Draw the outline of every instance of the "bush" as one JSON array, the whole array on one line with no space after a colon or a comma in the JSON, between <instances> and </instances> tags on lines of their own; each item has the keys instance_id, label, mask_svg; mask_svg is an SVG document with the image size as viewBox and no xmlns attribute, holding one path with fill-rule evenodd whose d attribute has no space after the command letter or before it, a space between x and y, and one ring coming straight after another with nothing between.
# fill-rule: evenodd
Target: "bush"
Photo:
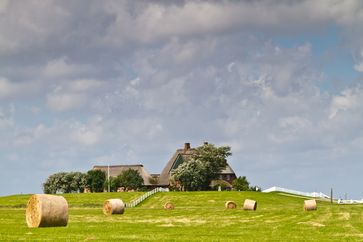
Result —
<instances>
[{"instance_id":1,"label":"bush","mask_svg":"<svg viewBox=\"0 0 363 242\"><path fill-rule=\"evenodd\" d=\"M240 177L242 176L239 177L232 182L232 183L234 190L241 191L248 191L249 189L249 182L247 180L246 176L244 176Z\"/></svg>"},{"instance_id":2,"label":"bush","mask_svg":"<svg viewBox=\"0 0 363 242\"><path fill-rule=\"evenodd\" d=\"M247 179L246 176L240 176L232 182L233 188L234 190L241 191L261 191L261 188L257 186L250 186L250 184Z\"/></svg>"}]
</instances>

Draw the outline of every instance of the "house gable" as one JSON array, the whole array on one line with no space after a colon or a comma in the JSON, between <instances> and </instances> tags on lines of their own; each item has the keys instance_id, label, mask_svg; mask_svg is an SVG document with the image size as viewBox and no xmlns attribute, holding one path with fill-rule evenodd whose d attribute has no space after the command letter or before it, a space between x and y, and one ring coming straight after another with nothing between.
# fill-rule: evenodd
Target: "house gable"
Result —
<instances>
[{"instance_id":1,"label":"house gable","mask_svg":"<svg viewBox=\"0 0 363 242\"><path fill-rule=\"evenodd\" d=\"M182 155L178 154L171 168L171 170L177 169L179 165L181 165L184 161Z\"/></svg>"}]
</instances>

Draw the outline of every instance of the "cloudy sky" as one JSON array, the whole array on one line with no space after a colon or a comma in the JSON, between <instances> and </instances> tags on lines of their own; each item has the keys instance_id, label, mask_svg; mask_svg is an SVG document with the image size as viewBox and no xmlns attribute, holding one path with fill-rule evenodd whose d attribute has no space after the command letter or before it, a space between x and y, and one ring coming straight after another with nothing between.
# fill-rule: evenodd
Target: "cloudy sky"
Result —
<instances>
[{"instance_id":1,"label":"cloudy sky","mask_svg":"<svg viewBox=\"0 0 363 242\"><path fill-rule=\"evenodd\" d=\"M274 185L304 191L320 191L328 194L332 186L337 197L363 198L362 182L363 154L363 2L359 0L289 1L248 0L244 1L48 1L0 1L0 195L41 192L41 185L49 175L61 171L87 171L94 165L142 163L150 173L159 173L174 151L188 141L193 147L208 141L216 145L230 145L233 154L229 162L237 174L247 176L251 183L266 188Z\"/></svg>"}]
</instances>

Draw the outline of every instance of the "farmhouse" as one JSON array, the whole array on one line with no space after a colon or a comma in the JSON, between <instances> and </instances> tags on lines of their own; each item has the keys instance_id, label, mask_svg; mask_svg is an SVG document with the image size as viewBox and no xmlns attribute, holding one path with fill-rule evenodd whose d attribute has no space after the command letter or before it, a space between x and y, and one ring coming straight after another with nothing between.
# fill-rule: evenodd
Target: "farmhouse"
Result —
<instances>
[{"instance_id":1,"label":"farmhouse","mask_svg":"<svg viewBox=\"0 0 363 242\"><path fill-rule=\"evenodd\" d=\"M158 186L167 187L170 185L170 179L172 170L176 169L179 165L189 160L196 151L196 148L191 148L190 143L185 143L184 148L175 150L175 152L166 164L166 165L160 174L150 174L147 172L142 164L132 165L123 165L101 166L94 166L93 169L98 169L104 171L107 175L108 171L110 176L115 177L124 171L130 169L137 170L143 179L145 186L154 187ZM219 174L219 179L231 184L234 179L236 179L236 175L233 170L227 162L227 166ZM208 144L206 141L204 144Z\"/></svg>"},{"instance_id":2,"label":"farmhouse","mask_svg":"<svg viewBox=\"0 0 363 242\"><path fill-rule=\"evenodd\" d=\"M196 151L194 148L191 148L190 143L185 143L183 149L177 149L164 168L161 173L159 179L159 186L168 186L171 184L169 183L172 170L176 169L179 165L185 162L192 157L193 153L194 155ZM235 178L236 180L236 175L233 170L228 163L227 163L226 167L219 174L219 179L228 182L230 185ZM208 144L206 141L204 144Z\"/></svg>"}]
</instances>

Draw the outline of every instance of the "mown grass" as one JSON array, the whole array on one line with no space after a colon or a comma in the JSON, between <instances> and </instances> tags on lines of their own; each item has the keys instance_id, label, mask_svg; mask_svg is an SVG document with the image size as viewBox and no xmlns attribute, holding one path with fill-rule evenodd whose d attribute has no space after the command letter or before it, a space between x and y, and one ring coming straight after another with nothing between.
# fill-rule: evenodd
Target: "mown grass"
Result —
<instances>
[{"instance_id":1,"label":"mown grass","mask_svg":"<svg viewBox=\"0 0 363 242\"><path fill-rule=\"evenodd\" d=\"M106 216L102 214L102 204L105 199L118 197L128 202L142 194L140 193L110 193L88 194L69 194L65 195L70 206L69 215L69 222L67 227L44 228L27 228L25 221L25 205L30 195L0 197L0 241L32 240L45 241L187 241L363 241L363 205L343 205L331 204L325 201L318 201L318 211L304 212L302 208L304 198L283 195L276 193L268 194L253 192L170 192L168 193L159 193L149 198L138 207L126 209L123 215ZM258 201L257 211L245 211L241 209L243 201L247 198ZM226 200L232 200L238 203L237 209L228 210L223 207ZM163 204L168 201L174 202L175 210L163 210Z\"/></svg>"},{"instance_id":2,"label":"mown grass","mask_svg":"<svg viewBox=\"0 0 363 242\"><path fill-rule=\"evenodd\" d=\"M70 207L99 207L103 205L104 200L112 198L120 198L127 202L137 198L143 194L142 192L130 192L128 193L91 193L79 194L73 193L75 194L63 194L67 201ZM0 208L26 208L27 203L31 195L27 194L25 195L16 195L0 197Z\"/></svg>"}]
</instances>

